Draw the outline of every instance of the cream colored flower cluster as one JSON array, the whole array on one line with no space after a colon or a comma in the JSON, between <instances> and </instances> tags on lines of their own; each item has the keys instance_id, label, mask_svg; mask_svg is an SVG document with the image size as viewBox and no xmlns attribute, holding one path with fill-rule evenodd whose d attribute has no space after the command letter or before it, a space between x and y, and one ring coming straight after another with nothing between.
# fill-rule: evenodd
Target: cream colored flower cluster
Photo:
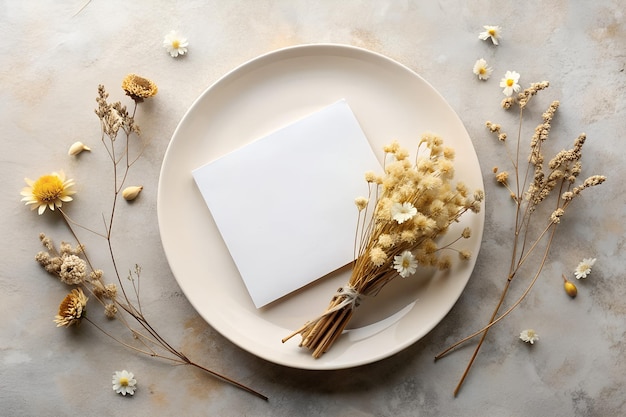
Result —
<instances>
[{"instance_id":1,"label":"cream colored flower cluster","mask_svg":"<svg viewBox=\"0 0 626 417\"><path fill-rule=\"evenodd\" d=\"M120 129L128 135L132 133L140 134L139 126L135 124L134 116L129 114L127 107L118 101L112 103L108 101L109 94L103 85L98 85L98 95L96 99L97 106L95 112L101 123L102 132L113 141L117 138L118 133ZM143 102L143 98L151 97L146 93L142 97L136 95L141 93L141 84L135 84L132 80L143 80L144 84L154 85L153 81L139 77L134 74L129 74L125 79L122 87L126 94L134 98L139 97ZM155 95L157 87L154 86ZM136 103L141 101L136 100Z\"/></svg>"},{"instance_id":2,"label":"cream colored flower cluster","mask_svg":"<svg viewBox=\"0 0 626 417\"><path fill-rule=\"evenodd\" d=\"M365 257L371 265L362 267L366 270L383 267L391 271L395 269L402 277L407 276L404 266L413 266L415 261L422 266L435 266L445 270L452 264L448 256L440 256L440 248L435 239L446 232L451 224L455 222L467 210L479 212L484 195L482 191L470 193L464 183L460 182L453 186L455 150L450 147L444 146L442 138L428 133L421 138L415 163L409 160L407 151L402 149L396 141L384 148L388 162L383 177L367 172L366 177L374 194L378 195L371 226L364 229L370 232L369 238L361 240L366 244L361 250L359 264ZM467 251L463 251L460 257L465 260L469 257ZM469 237L471 231L467 230L462 235ZM359 209L364 210L363 205L356 204Z\"/></svg>"},{"instance_id":3,"label":"cream colored flower cluster","mask_svg":"<svg viewBox=\"0 0 626 417\"><path fill-rule=\"evenodd\" d=\"M75 247L66 242L62 242L57 250L54 245L51 239L42 233L40 238L47 251L40 251L35 258L38 263L43 266L46 271L59 278L60 281L68 285L91 285L89 289L97 299L103 301L105 315L109 318L113 318L117 312L117 308L115 304L117 293L117 287L114 283L106 284L103 281L103 271L98 269L92 271L88 273L87 263L82 257L84 254L84 247L80 244ZM65 321L58 326L68 326L80 322L80 317L74 317L74 319ZM61 305L60 310L68 310L63 305L75 304L79 301L72 301L66 300ZM71 293L68 297L76 299L77 295L70 297ZM54 321L59 323L58 318ZM110 300L110 302L104 302L106 300ZM60 312L59 316L64 316Z\"/></svg>"},{"instance_id":4,"label":"cream colored flower cluster","mask_svg":"<svg viewBox=\"0 0 626 417\"><path fill-rule=\"evenodd\" d=\"M562 190L561 200L550 216L550 222L554 224L560 223L567 207L573 198L577 196L585 189L601 184L606 180L606 176L598 175L590 176L577 186L575 184L582 170L581 158L583 146L586 140L586 134L582 133L574 140L573 146L569 149L560 151L546 163L542 145L549 139L553 119L560 105L560 101L554 100L542 115L542 122L537 125L530 141L530 150L528 161L532 168L533 176L527 190L524 194L524 200L528 202L527 211L533 213L539 204L545 200L555 189ZM525 108L530 100L539 92L549 87L549 82L545 81L537 83L533 83L518 95L517 102L521 111ZM506 138L506 133L502 132L500 125L488 121L485 126L503 142ZM503 185L508 186L506 182L501 180L506 171L496 174L496 180ZM517 193L509 189L514 200L518 199ZM512 103L502 106L507 110L511 108ZM493 172L497 173L497 168Z\"/></svg>"},{"instance_id":5,"label":"cream colored flower cluster","mask_svg":"<svg viewBox=\"0 0 626 417\"><path fill-rule=\"evenodd\" d=\"M82 245L73 246L63 241L57 251L49 237L42 233L39 238L48 251L42 251L36 254L36 261L43 266L46 271L56 276L64 283L70 285L76 285L81 284L85 281L87 274L87 267L86 263L79 255L83 253L84 249Z\"/></svg>"}]
</instances>

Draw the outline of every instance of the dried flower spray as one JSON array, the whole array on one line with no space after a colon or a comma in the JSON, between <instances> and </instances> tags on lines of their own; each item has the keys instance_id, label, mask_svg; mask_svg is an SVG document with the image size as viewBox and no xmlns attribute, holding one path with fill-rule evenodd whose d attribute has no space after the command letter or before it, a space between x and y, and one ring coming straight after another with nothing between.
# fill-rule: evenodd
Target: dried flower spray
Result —
<instances>
[{"instance_id":1,"label":"dried flower spray","mask_svg":"<svg viewBox=\"0 0 626 417\"><path fill-rule=\"evenodd\" d=\"M599 174L591 176L580 183L582 148L586 138L585 134L579 135L574 141L572 148L558 152L553 158L546 160L544 153L544 144L548 140L552 125L552 121L559 106L559 101L553 101L542 115L542 120L536 127L529 141L529 154L525 162L520 156L522 123L524 111L533 97L539 92L548 88L550 83L545 81L538 83L534 83L517 95L516 99L509 97L501 105L506 110L511 109L516 102L519 108L519 123L517 140L512 143L516 150L507 149L507 153L511 158L511 170L515 175L514 181L510 179L507 171L498 172L498 168L493 169L496 181L507 189L514 204L514 221L515 227L512 234L512 257L502 292L488 324L481 329L453 344L437 355L434 359L439 359L451 352L458 346L477 336L481 336L466 368L454 392L458 393L469 372L490 328L503 319L520 304L530 291L540 276L547 259L557 226L561 223L572 201L586 189L603 183L607 178ZM522 294L502 313L501 308L512 283L524 278L518 272L537 251L539 258ZM500 86L505 88L504 93L510 95L519 89L519 74L508 70ZM499 124L487 121L486 128L497 137L499 143L505 146L509 146L507 135ZM575 297L577 292L575 285L563 277L565 290L571 297ZM535 339L528 334L528 343L533 343Z\"/></svg>"},{"instance_id":2,"label":"dried flower spray","mask_svg":"<svg viewBox=\"0 0 626 417\"><path fill-rule=\"evenodd\" d=\"M359 212L360 237L356 240L362 243L357 248L357 257L348 283L337 291L325 312L319 317L307 323L290 335L284 338L283 343L298 333L302 337L300 345L311 350L313 357L318 358L329 349L345 328L362 297L375 295L388 283L397 277L407 278L414 274L418 267L450 268L451 262L448 256L440 256L442 247L438 247L436 239L446 233L450 225L468 211L479 212L484 195L481 189L470 195L464 183L453 184L454 168L453 163L454 149L444 146L442 139L435 135L427 134L422 136L418 146L418 156L413 164L408 158L408 152L394 142L384 148L386 155L385 173L382 177L370 172L364 174L370 189L370 198L360 198L355 201ZM365 203L375 197L374 213L368 223ZM464 251L460 259L469 259L469 252ZM470 231L464 229L463 234L469 237Z\"/></svg>"}]
</instances>

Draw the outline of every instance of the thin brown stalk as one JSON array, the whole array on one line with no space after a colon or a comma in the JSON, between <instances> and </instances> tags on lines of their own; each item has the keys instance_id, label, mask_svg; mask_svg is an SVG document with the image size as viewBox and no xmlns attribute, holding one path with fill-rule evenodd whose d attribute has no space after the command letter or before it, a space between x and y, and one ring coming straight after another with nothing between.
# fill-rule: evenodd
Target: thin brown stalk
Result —
<instances>
[{"instance_id":1,"label":"thin brown stalk","mask_svg":"<svg viewBox=\"0 0 626 417\"><path fill-rule=\"evenodd\" d=\"M165 360L179 364L193 366L219 379L256 396L268 402L268 397L224 375L211 370L190 360L185 356L181 354L175 356L179 357L170 357L159 354L152 350L148 351L143 350L124 342L110 333L108 332L96 323L86 317L83 318L94 326L100 331L107 336L123 346L138 353L139 353Z\"/></svg>"},{"instance_id":2,"label":"thin brown stalk","mask_svg":"<svg viewBox=\"0 0 626 417\"><path fill-rule=\"evenodd\" d=\"M211 370L205 367L194 362L189 361L186 364L197 368L201 370L214 376L215 377L252 394L263 400L268 401L269 399L268 397L236 381L221 374Z\"/></svg>"},{"instance_id":3,"label":"thin brown stalk","mask_svg":"<svg viewBox=\"0 0 626 417\"><path fill-rule=\"evenodd\" d=\"M533 210L531 210L533 202L529 201L522 212L523 193L526 187L532 164L527 164L522 183L520 183L520 154L523 120L523 107L520 107L517 137L514 158L510 158L515 172L515 200L516 206L513 244L510 264L506 282L496 306L491 315L488 324L481 329L462 339L435 356L435 360L442 358L457 347L479 335L481 336L459 381L453 393L456 397L470 371L491 327L507 316L522 302L536 282L545 264L556 228L552 222L543 230L528 249L526 247L528 242L530 222ZM500 310L509 291L512 281L521 267L533 252L546 233L551 228L552 230L541 261L535 275L524 292L505 312L498 316ZM521 238L521 248L519 247Z\"/></svg>"},{"instance_id":4,"label":"thin brown stalk","mask_svg":"<svg viewBox=\"0 0 626 417\"><path fill-rule=\"evenodd\" d=\"M454 395L457 396L476 358L488 331L497 323L507 316L524 300L538 279L542 271L548 256L551 244L556 228L552 228L549 240L541 262L535 275L526 289L520 297L516 300L514 304L498 317L494 319L500 308L511 283L509 278L499 302L493 314L489 324L482 329L465 338L443 352L436 356L436 359L440 358L460 344L465 342L482 333L481 338L474 351L471 358L454 391Z\"/></svg>"},{"instance_id":5,"label":"thin brown stalk","mask_svg":"<svg viewBox=\"0 0 626 417\"><path fill-rule=\"evenodd\" d=\"M547 246L538 270L528 286L522 294L506 311L496 318L497 310L500 308L511 283L512 279L508 279L505 287L502 293L495 311L496 314L493 314L489 324L471 334L456 342L435 356L435 360L441 359L457 347L484 332L488 330L508 315L520 304L530 291L539 277L542 271L548 256L549 247L553 238L556 228L553 228L549 240L548 246Z\"/></svg>"},{"instance_id":6,"label":"thin brown stalk","mask_svg":"<svg viewBox=\"0 0 626 417\"><path fill-rule=\"evenodd\" d=\"M65 211L60 208L56 208L63 216L66 222L70 223L87 231L93 234L102 238L106 238L106 235L105 235L85 226L77 222L70 217Z\"/></svg>"},{"instance_id":7,"label":"thin brown stalk","mask_svg":"<svg viewBox=\"0 0 626 417\"><path fill-rule=\"evenodd\" d=\"M77 244L84 248L75 229L79 227L104 238L107 242L109 259L111 260L115 276L122 294L110 298L111 302L118 308L116 316L126 328L130 331L137 342L138 347L126 342L115 336L93 321L84 316L85 320L93 325L104 334L124 347L135 352L163 359L174 363L193 366L221 380L267 401L267 397L252 389L221 374L211 370L190 360L187 356L167 342L160 334L148 321L142 311L140 299L140 268L136 266L135 271L129 270L129 276L133 290L135 300L131 300L126 290L119 268L112 241L114 222L116 215L119 199L119 195L125 184L130 168L139 158L146 148L146 142L142 143L142 147L137 156L131 159L130 154L130 137L134 130L134 118L137 107L137 101L130 116L126 113L125 117L129 117L121 127L126 136L125 147L118 157L116 149L116 142L117 132L105 132L105 123L101 115L102 142L112 162L113 186L113 196L110 214L108 219L103 215L105 234L98 233L77 223L59 208L60 213ZM94 296L94 290L89 285L92 281L91 277L81 284ZM82 255L92 272L96 271L84 249ZM102 298L95 297L101 304L106 305ZM131 325L133 319L135 323L136 329ZM119 165L124 161L124 165Z\"/></svg>"}]
</instances>

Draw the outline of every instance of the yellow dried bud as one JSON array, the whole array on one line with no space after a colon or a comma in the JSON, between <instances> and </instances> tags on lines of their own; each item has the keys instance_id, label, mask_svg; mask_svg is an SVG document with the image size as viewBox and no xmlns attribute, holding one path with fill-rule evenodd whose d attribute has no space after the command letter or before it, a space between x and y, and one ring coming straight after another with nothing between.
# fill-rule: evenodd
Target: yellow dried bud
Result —
<instances>
[{"instance_id":1,"label":"yellow dried bud","mask_svg":"<svg viewBox=\"0 0 626 417\"><path fill-rule=\"evenodd\" d=\"M68 155L73 156L77 155L84 151L91 151L91 149L78 140L77 142L76 142L70 146L68 153Z\"/></svg>"},{"instance_id":2,"label":"yellow dried bud","mask_svg":"<svg viewBox=\"0 0 626 417\"><path fill-rule=\"evenodd\" d=\"M564 283L564 287L565 291L570 297L575 298L577 295L577 288L574 283L566 279L565 275L563 275Z\"/></svg>"},{"instance_id":3,"label":"yellow dried bud","mask_svg":"<svg viewBox=\"0 0 626 417\"><path fill-rule=\"evenodd\" d=\"M125 188L122 193L123 198L127 200L127 201L131 201L135 199L140 193L143 189L143 186L130 186L126 188Z\"/></svg>"}]
</instances>

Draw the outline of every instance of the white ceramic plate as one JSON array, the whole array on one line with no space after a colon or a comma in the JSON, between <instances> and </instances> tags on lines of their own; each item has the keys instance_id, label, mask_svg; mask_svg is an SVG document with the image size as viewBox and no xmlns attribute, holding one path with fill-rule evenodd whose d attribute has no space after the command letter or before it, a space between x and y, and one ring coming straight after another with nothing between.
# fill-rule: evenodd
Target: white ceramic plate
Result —
<instances>
[{"instance_id":1,"label":"white ceramic plate","mask_svg":"<svg viewBox=\"0 0 626 417\"><path fill-rule=\"evenodd\" d=\"M422 133L433 132L443 137L445 142L456 149L456 179L462 179L471 189L483 187L480 167L470 139L460 119L440 95L425 81L405 66L378 54L351 46L333 45L305 45L278 50L256 58L231 71L206 90L190 108L175 131L165 156L160 176L158 199L158 219L163 246L174 275L191 304L207 322L236 345L271 362L301 369L340 369L366 364L388 357L419 340L441 321L460 296L471 274L482 236L484 214L466 214L451 233L469 225L473 231L472 237L462 243L475 254L470 262L457 262L449 272L424 271L410 279L396 279L377 296L366 300L357 310L347 332L319 359L312 359L309 351L298 347L299 335L284 344L281 339L323 311L336 289L346 283L350 275L347 268L325 277L297 292L258 310L254 306L191 175L193 169L272 131L343 98L347 100L375 151L382 161L382 147L395 139L413 152ZM351 201L357 196L345 196Z\"/></svg>"}]
</instances>

